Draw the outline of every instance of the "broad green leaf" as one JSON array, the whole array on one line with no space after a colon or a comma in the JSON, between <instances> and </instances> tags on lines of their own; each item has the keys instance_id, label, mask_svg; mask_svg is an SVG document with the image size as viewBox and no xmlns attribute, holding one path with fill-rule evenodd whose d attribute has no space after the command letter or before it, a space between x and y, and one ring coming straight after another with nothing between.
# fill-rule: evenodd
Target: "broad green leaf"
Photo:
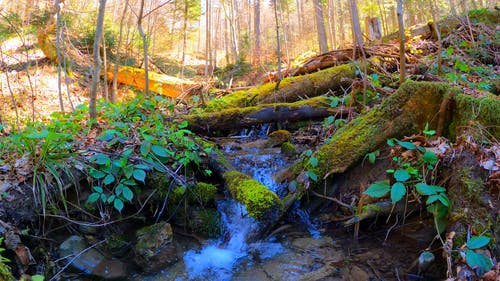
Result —
<instances>
[{"instance_id":1,"label":"broad green leaf","mask_svg":"<svg viewBox=\"0 0 500 281\"><path fill-rule=\"evenodd\" d=\"M450 207L450 203L449 199L445 193L440 193L439 196L439 200L444 206L449 207Z\"/></svg>"},{"instance_id":2,"label":"broad green leaf","mask_svg":"<svg viewBox=\"0 0 500 281\"><path fill-rule=\"evenodd\" d=\"M410 142L404 142L397 140L398 145L399 145L404 148L410 150L416 149L417 147L416 145Z\"/></svg>"},{"instance_id":3,"label":"broad green leaf","mask_svg":"<svg viewBox=\"0 0 500 281\"><path fill-rule=\"evenodd\" d=\"M144 170L138 169L134 169L133 172L133 177L137 180L143 182L145 181L146 173Z\"/></svg>"},{"instance_id":4,"label":"broad green leaf","mask_svg":"<svg viewBox=\"0 0 500 281\"><path fill-rule=\"evenodd\" d=\"M371 164L374 164L376 160L376 155L373 153L369 153L368 155L368 159Z\"/></svg>"},{"instance_id":5,"label":"broad green leaf","mask_svg":"<svg viewBox=\"0 0 500 281\"><path fill-rule=\"evenodd\" d=\"M431 186L426 184L427 183L417 183L416 185L416 189L419 194L424 195L434 195L437 193L435 189Z\"/></svg>"},{"instance_id":6,"label":"broad green leaf","mask_svg":"<svg viewBox=\"0 0 500 281\"><path fill-rule=\"evenodd\" d=\"M156 155L160 157L165 157L173 156L174 153L171 151L162 146L156 145L152 145L151 149L155 155Z\"/></svg>"},{"instance_id":7,"label":"broad green leaf","mask_svg":"<svg viewBox=\"0 0 500 281\"><path fill-rule=\"evenodd\" d=\"M99 165L107 165L111 161L109 156L105 154L97 154L95 157L95 163Z\"/></svg>"},{"instance_id":8,"label":"broad green leaf","mask_svg":"<svg viewBox=\"0 0 500 281\"><path fill-rule=\"evenodd\" d=\"M125 187L124 185L120 183L121 184L118 184L116 188L114 193L118 196L123 192L123 188Z\"/></svg>"},{"instance_id":9,"label":"broad green leaf","mask_svg":"<svg viewBox=\"0 0 500 281\"><path fill-rule=\"evenodd\" d=\"M490 238L486 236L473 236L466 244L468 248L472 250L481 248L489 244L490 240Z\"/></svg>"},{"instance_id":10,"label":"broad green leaf","mask_svg":"<svg viewBox=\"0 0 500 281\"><path fill-rule=\"evenodd\" d=\"M121 213L122 208L123 210L124 205L121 199L117 198L114 201L114 208L120 212Z\"/></svg>"},{"instance_id":11,"label":"broad green leaf","mask_svg":"<svg viewBox=\"0 0 500 281\"><path fill-rule=\"evenodd\" d=\"M131 157L129 156L132 155L133 151L132 149L131 149L127 149L125 150L121 153L122 157L127 158Z\"/></svg>"},{"instance_id":12,"label":"broad green leaf","mask_svg":"<svg viewBox=\"0 0 500 281\"><path fill-rule=\"evenodd\" d=\"M32 139L41 139L45 138L49 135L49 131L47 130L43 130L39 132L33 132L26 135L27 138Z\"/></svg>"},{"instance_id":13,"label":"broad green leaf","mask_svg":"<svg viewBox=\"0 0 500 281\"><path fill-rule=\"evenodd\" d=\"M99 198L100 197L100 193L91 193L88 198L87 202L92 204L92 203L96 202Z\"/></svg>"},{"instance_id":14,"label":"broad green leaf","mask_svg":"<svg viewBox=\"0 0 500 281\"><path fill-rule=\"evenodd\" d=\"M437 156L434 152L428 151L426 151L423 156L422 158L424 162L434 165L438 160Z\"/></svg>"},{"instance_id":15,"label":"broad green leaf","mask_svg":"<svg viewBox=\"0 0 500 281\"><path fill-rule=\"evenodd\" d=\"M138 164L134 166L137 169L139 169L147 171L151 170L151 167L147 165L143 164Z\"/></svg>"},{"instance_id":16,"label":"broad green leaf","mask_svg":"<svg viewBox=\"0 0 500 281\"><path fill-rule=\"evenodd\" d=\"M44 281L45 279L45 277L41 275L32 275L31 278L32 281Z\"/></svg>"},{"instance_id":17,"label":"broad green leaf","mask_svg":"<svg viewBox=\"0 0 500 281\"><path fill-rule=\"evenodd\" d=\"M307 171L306 174L309 178L316 182L318 181L318 177L315 173L311 171Z\"/></svg>"},{"instance_id":18,"label":"broad green leaf","mask_svg":"<svg viewBox=\"0 0 500 281\"><path fill-rule=\"evenodd\" d=\"M404 184L400 182L397 182L393 184L391 190L391 199L393 203L394 204L401 200L404 196L406 193L406 188Z\"/></svg>"},{"instance_id":19,"label":"broad green leaf","mask_svg":"<svg viewBox=\"0 0 500 281\"><path fill-rule=\"evenodd\" d=\"M471 250L466 250L466 260L468 265L473 268L477 268L478 270L479 276L481 276L492 268L493 265L491 259L485 255L484 254L475 252Z\"/></svg>"},{"instance_id":20,"label":"broad green leaf","mask_svg":"<svg viewBox=\"0 0 500 281\"><path fill-rule=\"evenodd\" d=\"M396 170L394 174L394 178L398 181L403 182L407 181L411 177L408 171L399 169L400 170Z\"/></svg>"},{"instance_id":21,"label":"broad green leaf","mask_svg":"<svg viewBox=\"0 0 500 281\"><path fill-rule=\"evenodd\" d=\"M102 193L100 194L100 198L102 202L106 202L107 197L106 194Z\"/></svg>"},{"instance_id":22,"label":"broad green leaf","mask_svg":"<svg viewBox=\"0 0 500 281\"><path fill-rule=\"evenodd\" d=\"M390 186L388 182L389 181L378 181L369 186L368 189L363 193L371 197L378 198L385 196L390 190Z\"/></svg>"},{"instance_id":23,"label":"broad green leaf","mask_svg":"<svg viewBox=\"0 0 500 281\"><path fill-rule=\"evenodd\" d=\"M434 195L430 195L426 201L426 205L429 205L439 200L440 196L441 195L436 195L436 194Z\"/></svg>"},{"instance_id":24,"label":"broad green leaf","mask_svg":"<svg viewBox=\"0 0 500 281\"><path fill-rule=\"evenodd\" d=\"M106 175L107 174L103 172L95 169L91 169L89 173L93 178L97 179L101 179L105 177Z\"/></svg>"},{"instance_id":25,"label":"broad green leaf","mask_svg":"<svg viewBox=\"0 0 500 281\"><path fill-rule=\"evenodd\" d=\"M179 128L181 129L189 127L188 126L188 122L184 120L184 121L179 124L178 127Z\"/></svg>"},{"instance_id":26,"label":"broad green leaf","mask_svg":"<svg viewBox=\"0 0 500 281\"><path fill-rule=\"evenodd\" d=\"M427 209L428 212L433 214L434 216L434 220L437 232L440 234L445 231L447 224L447 216L449 209L445 206L439 202L437 202L433 204L428 206Z\"/></svg>"},{"instance_id":27,"label":"broad green leaf","mask_svg":"<svg viewBox=\"0 0 500 281\"><path fill-rule=\"evenodd\" d=\"M312 156L309 160L309 164L313 167L317 167L318 163L318 162L317 158L313 157Z\"/></svg>"},{"instance_id":28,"label":"broad green leaf","mask_svg":"<svg viewBox=\"0 0 500 281\"><path fill-rule=\"evenodd\" d=\"M129 166L125 166L123 169L124 174L127 179L130 179L131 178L133 174L134 168L132 165L127 165Z\"/></svg>"},{"instance_id":29,"label":"broad green leaf","mask_svg":"<svg viewBox=\"0 0 500 281\"><path fill-rule=\"evenodd\" d=\"M151 150L151 143L149 142L143 142L145 143L141 144L140 149L141 156L145 156L149 154Z\"/></svg>"},{"instance_id":30,"label":"broad green leaf","mask_svg":"<svg viewBox=\"0 0 500 281\"><path fill-rule=\"evenodd\" d=\"M326 123L327 125L331 125L335 120L335 117L334 116L330 116L326 118Z\"/></svg>"},{"instance_id":31,"label":"broad green leaf","mask_svg":"<svg viewBox=\"0 0 500 281\"><path fill-rule=\"evenodd\" d=\"M103 188L99 186L93 186L93 190L98 193L103 193Z\"/></svg>"},{"instance_id":32,"label":"broad green leaf","mask_svg":"<svg viewBox=\"0 0 500 281\"><path fill-rule=\"evenodd\" d=\"M386 143L387 143L388 146L392 147L396 146L395 145L394 139L387 139Z\"/></svg>"},{"instance_id":33,"label":"broad green leaf","mask_svg":"<svg viewBox=\"0 0 500 281\"><path fill-rule=\"evenodd\" d=\"M306 156L308 156L308 157L312 155L313 151L312 153L312 150L309 149L305 151Z\"/></svg>"},{"instance_id":34,"label":"broad green leaf","mask_svg":"<svg viewBox=\"0 0 500 281\"><path fill-rule=\"evenodd\" d=\"M114 182L115 181L115 177L113 175L109 174L104 178L103 183L106 185L108 185Z\"/></svg>"},{"instance_id":35,"label":"broad green leaf","mask_svg":"<svg viewBox=\"0 0 500 281\"><path fill-rule=\"evenodd\" d=\"M129 187L125 186L123 189L123 190L122 194L125 199L129 201L131 201L134 195L132 191Z\"/></svg>"},{"instance_id":36,"label":"broad green leaf","mask_svg":"<svg viewBox=\"0 0 500 281\"><path fill-rule=\"evenodd\" d=\"M110 195L107 200L108 205L109 204L113 202L115 200L116 196L114 195Z\"/></svg>"}]
</instances>

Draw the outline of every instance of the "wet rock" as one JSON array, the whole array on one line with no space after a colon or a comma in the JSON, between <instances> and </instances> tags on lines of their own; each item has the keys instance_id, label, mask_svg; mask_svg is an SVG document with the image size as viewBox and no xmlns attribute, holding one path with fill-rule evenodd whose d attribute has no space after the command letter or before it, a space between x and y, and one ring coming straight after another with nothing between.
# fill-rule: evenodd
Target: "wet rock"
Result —
<instances>
[{"instance_id":1,"label":"wet rock","mask_svg":"<svg viewBox=\"0 0 500 281\"><path fill-rule=\"evenodd\" d=\"M215 238L219 236L222 232L221 225L221 221L219 213L215 209L211 208L204 208L206 209L198 208L191 208L189 218L190 218L188 223L191 230L206 237L211 238Z\"/></svg>"},{"instance_id":2,"label":"wet rock","mask_svg":"<svg viewBox=\"0 0 500 281\"><path fill-rule=\"evenodd\" d=\"M89 275L94 275L103 279L111 279L124 278L126 275L125 265L120 261L107 259L98 251L94 248L88 249L89 247L85 239L79 236L71 236L59 246L59 254L61 257L65 257L68 262L72 260L71 265L72 267Z\"/></svg>"},{"instance_id":3,"label":"wet rock","mask_svg":"<svg viewBox=\"0 0 500 281\"><path fill-rule=\"evenodd\" d=\"M135 261L145 272L156 272L177 261L178 258L176 246L173 240L173 232L169 223L161 222L143 228L137 231L136 236L137 242L134 247Z\"/></svg>"},{"instance_id":4,"label":"wet rock","mask_svg":"<svg viewBox=\"0 0 500 281\"><path fill-rule=\"evenodd\" d=\"M369 280L370 277L368 273L359 267L355 265L352 265L350 269L348 274L345 276L344 281L362 281Z\"/></svg>"},{"instance_id":5,"label":"wet rock","mask_svg":"<svg viewBox=\"0 0 500 281\"><path fill-rule=\"evenodd\" d=\"M292 157L296 155L297 154L297 150L296 148L291 142L287 141L287 142L282 143L281 148L281 153L287 156L288 157Z\"/></svg>"},{"instance_id":6,"label":"wet rock","mask_svg":"<svg viewBox=\"0 0 500 281\"><path fill-rule=\"evenodd\" d=\"M291 138L291 134L289 131L283 130L279 130L272 132L269 136L269 138L266 143L265 146L268 147L274 147L279 146L286 142L289 142Z\"/></svg>"},{"instance_id":7,"label":"wet rock","mask_svg":"<svg viewBox=\"0 0 500 281\"><path fill-rule=\"evenodd\" d=\"M292 245L296 248L303 250L316 249L321 247L334 245L334 242L332 238L328 236L323 236L318 239L317 239L310 237L304 237L295 239L292 243Z\"/></svg>"}]
</instances>

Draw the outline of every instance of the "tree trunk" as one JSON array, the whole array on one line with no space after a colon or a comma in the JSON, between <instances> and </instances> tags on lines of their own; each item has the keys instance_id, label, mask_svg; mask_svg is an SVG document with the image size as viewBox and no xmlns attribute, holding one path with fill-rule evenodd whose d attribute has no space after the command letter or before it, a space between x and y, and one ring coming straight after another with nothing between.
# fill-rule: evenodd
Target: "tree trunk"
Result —
<instances>
[{"instance_id":1,"label":"tree trunk","mask_svg":"<svg viewBox=\"0 0 500 281\"><path fill-rule=\"evenodd\" d=\"M331 44L330 44L332 49L335 50L336 48L337 43L336 32L337 34L336 27L336 18L337 18L335 14L335 0L329 0L328 3L328 23L330 32Z\"/></svg>"},{"instance_id":2,"label":"tree trunk","mask_svg":"<svg viewBox=\"0 0 500 281\"><path fill-rule=\"evenodd\" d=\"M104 17L105 12L106 0L100 0L99 3L98 19L97 20L93 51L94 59L94 71L93 71L91 87L90 91L89 112L90 118L95 120L97 117L96 105L97 93L97 87L100 79L101 61L99 51L100 45L100 41L102 37Z\"/></svg>"},{"instance_id":3,"label":"tree trunk","mask_svg":"<svg viewBox=\"0 0 500 281\"><path fill-rule=\"evenodd\" d=\"M311 120L320 120L329 116L335 116L339 118L345 117L354 113L353 109L340 106L333 108L329 105L330 101L324 97L318 97L292 103L278 103L263 105L241 108L232 108L218 111L187 115L183 119L188 121L189 127L192 131L208 133L213 132L219 133L234 130L241 130L241 128L249 127L260 124L276 122L282 124L292 122Z\"/></svg>"},{"instance_id":4,"label":"tree trunk","mask_svg":"<svg viewBox=\"0 0 500 281\"><path fill-rule=\"evenodd\" d=\"M275 26L276 34L277 46L277 50L278 76L278 80L275 86L275 90L276 92L279 88L280 83L283 78L281 70L281 50L280 41L279 22L277 0L273 0L274 6Z\"/></svg>"},{"instance_id":5,"label":"tree trunk","mask_svg":"<svg viewBox=\"0 0 500 281\"><path fill-rule=\"evenodd\" d=\"M441 33L439 27L438 21L439 17L438 7L436 4L435 0L429 0L429 3L431 10L433 21L433 27L435 31L437 38L437 43L438 45L437 56L438 63L437 72L439 76L441 72L442 59L441 58L441 48L442 50L441 41Z\"/></svg>"},{"instance_id":6,"label":"tree trunk","mask_svg":"<svg viewBox=\"0 0 500 281\"><path fill-rule=\"evenodd\" d=\"M137 23L139 32L142 38L143 44L144 67L145 73L145 86L144 91L145 89L145 95L148 96L149 94L149 87L148 62L148 47L146 35L144 32L142 25L144 6L144 4L145 0L141 0L140 10L138 15L138 19Z\"/></svg>"},{"instance_id":7,"label":"tree trunk","mask_svg":"<svg viewBox=\"0 0 500 281\"><path fill-rule=\"evenodd\" d=\"M261 39L261 31L260 10L260 0L255 0L254 9L254 41L255 43L254 48L253 61L255 65L256 65L260 64L261 46L260 37Z\"/></svg>"},{"instance_id":8,"label":"tree trunk","mask_svg":"<svg viewBox=\"0 0 500 281\"><path fill-rule=\"evenodd\" d=\"M185 1L184 4L184 13L183 11L184 17L183 21L182 36L182 62L180 74L180 78L183 79L184 75L185 63L186 50L187 44L187 26L189 9L188 1Z\"/></svg>"},{"instance_id":9,"label":"tree trunk","mask_svg":"<svg viewBox=\"0 0 500 281\"><path fill-rule=\"evenodd\" d=\"M324 21L323 13L322 10L322 6L320 2L320 0L314 0L315 14L316 23L317 27L318 41L319 45L320 53L324 53L328 52L328 47L325 28Z\"/></svg>"},{"instance_id":10,"label":"tree trunk","mask_svg":"<svg viewBox=\"0 0 500 281\"><path fill-rule=\"evenodd\" d=\"M212 48L211 44L212 40L211 35L211 2L210 0L206 0L205 4L206 6L206 15L205 13L206 21L206 30L205 34L206 38L205 45L205 76L208 77L209 75L209 71L212 67L211 54L211 48Z\"/></svg>"},{"instance_id":11,"label":"tree trunk","mask_svg":"<svg viewBox=\"0 0 500 281\"><path fill-rule=\"evenodd\" d=\"M397 5L397 13L399 29L400 47L400 84L401 84L405 81L406 71L405 47L405 33L403 19L403 2L402 0L398 0Z\"/></svg>"},{"instance_id":12,"label":"tree trunk","mask_svg":"<svg viewBox=\"0 0 500 281\"><path fill-rule=\"evenodd\" d=\"M113 75L113 86L111 96L111 102L116 102L117 94L117 81L118 67L120 63L120 49L122 44L123 34L123 29L124 19L128 8L129 2L129 0L125 0L124 8L121 17L120 21L119 38L117 43L115 65Z\"/></svg>"}]
</instances>

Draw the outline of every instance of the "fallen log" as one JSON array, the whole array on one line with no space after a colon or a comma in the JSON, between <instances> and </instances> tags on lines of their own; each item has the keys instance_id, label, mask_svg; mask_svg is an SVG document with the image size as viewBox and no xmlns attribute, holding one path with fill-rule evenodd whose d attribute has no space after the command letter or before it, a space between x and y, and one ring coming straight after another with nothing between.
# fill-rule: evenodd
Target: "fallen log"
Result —
<instances>
[{"instance_id":1,"label":"fallen log","mask_svg":"<svg viewBox=\"0 0 500 281\"><path fill-rule=\"evenodd\" d=\"M149 71L149 90L156 93L170 97L175 98L179 97L183 93L189 92L200 87L199 85L191 81ZM144 69L137 68L126 66L119 66L117 78L118 83L134 86L140 89L145 89L145 73ZM106 75L107 80L112 81L113 77L113 66L110 66Z\"/></svg>"},{"instance_id":2,"label":"fallen log","mask_svg":"<svg viewBox=\"0 0 500 281\"><path fill-rule=\"evenodd\" d=\"M302 76L285 78L281 81L279 89L275 91L276 83L268 83L247 91L238 91L220 98L208 102L203 111L208 112L212 112L230 108L240 108L264 104L283 102L288 103L325 94L330 90L337 90L351 85L352 81L356 76L355 71L357 67L353 64L346 64Z\"/></svg>"},{"instance_id":3,"label":"fallen log","mask_svg":"<svg viewBox=\"0 0 500 281\"><path fill-rule=\"evenodd\" d=\"M475 98L459 93L460 90L444 83L422 82L407 81L391 96L385 99L381 104L365 114L354 119L336 132L329 142L321 147L312 155L318 160L316 166L312 166L307 160L297 163L281 176L280 180L290 180L297 179L305 189L316 184L309 181L305 171L315 173L320 179L331 180L333 175L342 173L362 159L368 153L375 150L384 144L388 138L400 138L422 131L427 123L433 128L437 128L438 124L442 124L444 137L452 138L460 134L462 130L472 122L478 122L495 138L500 138L500 99L493 97ZM444 102L446 106L441 106Z\"/></svg>"},{"instance_id":4,"label":"fallen log","mask_svg":"<svg viewBox=\"0 0 500 281\"><path fill-rule=\"evenodd\" d=\"M217 112L209 112L193 113L182 118L188 121L189 127L193 132L222 132L234 129L238 129L264 123L283 122L293 122L311 120L325 118L329 116L345 117L355 113L354 109L341 106L333 108L329 106L329 100L325 97L317 97L306 100L290 103L281 103L267 104L241 108L232 108L221 110Z\"/></svg>"}]
</instances>

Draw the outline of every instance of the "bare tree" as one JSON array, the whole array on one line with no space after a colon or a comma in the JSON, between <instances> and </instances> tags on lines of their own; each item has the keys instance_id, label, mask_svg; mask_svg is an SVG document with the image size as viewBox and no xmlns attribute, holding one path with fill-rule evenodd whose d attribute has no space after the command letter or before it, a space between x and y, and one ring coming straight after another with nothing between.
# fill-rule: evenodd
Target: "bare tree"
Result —
<instances>
[{"instance_id":1,"label":"bare tree","mask_svg":"<svg viewBox=\"0 0 500 281\"><path fill-rule=\"evenodd\" d=\"M277 47L278 67L278 80L276 84L275 90L279 90L279 85L282 79L283 79L282 75L281 66L281 53L280 38L279 25L278 6L277 0L273 0L274 11L275 21L276 36L277 42Z\"/></svg>"},{"instance_id":2,"label":"bare tree","mask_svg":"<svg viewBox=\"0 0 500 281\"><path fill-rule=\"evenodd\" d=\"M314 0L315 16L317 28L318 41L320 50L320 53L324 53L328 52L328 47L325 28L322 7L320 0Z\"/></svg>"},{"instance_id":3,"label":"bare tree","mask_svg":"<svg viewBox=\"0 0 500 281\"><path fill-rule=\"evenodd\" d=\"M92 76L92 80L90 92L90 97L89 114L91 119L96 119L97 117L96 105L97 93L97 88L100 76L101 64L100 54L99 53L100 41L102 37L104 17L105 12L106 0L99 0L99 6L98 17L96 27L94 44L93 48L94 56L94 67Z\"/></svg>"},{"instance_id":4,"label":"bare tree","mask_svg":"<svg viewBox=\"0 0 500 281\"><path fill-rule=\"evenodd\" d=\"M117 92L117 84L118 67L120 63L120 50L122 42L123 36L123 26L126 13L128 8L129 2L129 0L125 0L125 3L123 11L121 17L120 21L119 36L116 49L116 56L113 74L113 86L111 94L111 102L116 102Z\"/></svg>"},{"instance_id":5,"label":"bare tree","mask_svg":"<svg viewBox=\"0 0 500 281\"><path fill-rule=\"evenodd\" d=\"M142 25L143 18L144 12L144 5L145 1L141 0L140 9L139 11L137 24L139 32L142 38L143 44L144 65L145 73L145 95L149 95L149 80L148 63L149 65L148 56L148 47L146 35L144 32Z\"/></svg>"},{"instance_id":6,"label":"bare tree","mask_svg":"<svg viewBox=\"0 0 500 281\"><path fill-rule=\"evenodd\" d=\"M441 35L438 23L438 19L439 17L438 12L438 8L436 4L435 0L429 0L429 6L430 4L433 20L433 27L436 34L438 46L437 56L438 60L438 62L437 73L440 74L441 70L442 63L441 54L442 45L441 42Z\"/></svg>"},{"instance_id":7,"label":"bare tree","mask_svg":"<svg viewBox=\"0 0 500 281\"><path fill-rule=\"evenodd\" d=\"M397 5L397 13L399 29L400 45L400 84L401 84L405 81L406 71L405 49L405 36L403 18L403 2L402 0L398 0Z\"/></svg>"},{"instance_id":8,"label":"bare tree","mask_svg":"<svg viewBox=\"0 0 500 281\"><path fill-rule=\"evenodd\" d=\"M363 104L366 105L366 101L367 79L366 77L367 73L367 68L366 55L364 49L364 44L360 24L359 19L359 15L356 0L349 0L350 9L352 26L353 31L354 49L353 47L354 52L353 57L354 59L356 56L356 49L360 48L359 49L362 55L363 61L363 70L364 74L363 81Z\"/></svg>"},{"instance_id":9,"label":"bare tree","mask_svg":"<svg viewBox=\"0 0 500 281\"><path fill-rule=\"evenodd\" d=\"M260 63L261 41L260 42L261 33L260 6L260 0L255 0L254 9L254 39L255 41L253 59L254 64L258 64Z\"/></svg>"}]
</instances>

